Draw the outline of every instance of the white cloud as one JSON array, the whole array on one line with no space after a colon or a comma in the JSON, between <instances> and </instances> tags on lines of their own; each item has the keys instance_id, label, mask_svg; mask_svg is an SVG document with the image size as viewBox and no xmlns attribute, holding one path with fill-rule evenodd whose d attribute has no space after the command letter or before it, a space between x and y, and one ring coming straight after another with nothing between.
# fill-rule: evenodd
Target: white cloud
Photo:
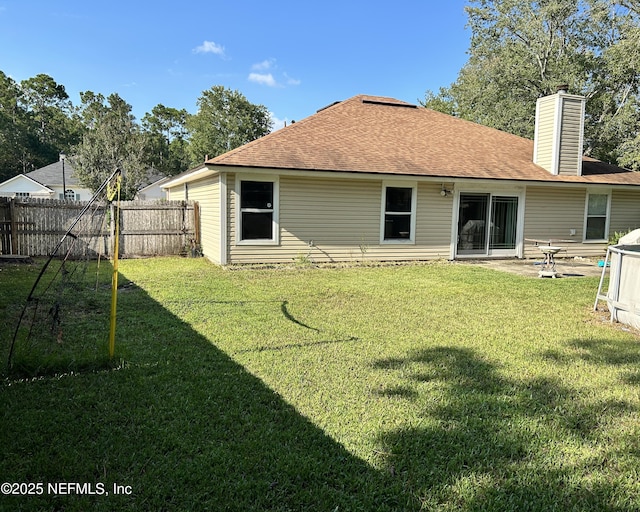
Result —
<instances>
[{"instance_id":1,"label":"white cloud","mask_svg":"<svg viewBox=\"0 0 640 512\"><path fill-rule=\"evenodd\" d=\"M196 47L193 50L194 53L212 53L224 57L225 53L225 50L223 46L219 45L212 41L207 41L205 40L202 45Z\"/></svg>"},{"instance_id":2,"label":"white cloud","mask_svg":"<svg viewBox=\"0 0 640 512\"><path fill-rule=\"evenodd\" d=\"M301 84L301 80L297 79L290 78L285 72L284 75L286 79L288 85L292 85L296 86Z\"/></svg>"},{"instance_id":3,"label":"white cloud","mask_svg":"<svg viewBox=\"0 0 640 512\"><path fill-rule=\"evenodd\" d=\"M275 58L269 58L257 63L253 64L251 68L252 72L248 75L248 80L255 83L271 87L276 87L295 86L300 85L301 81L290 77L286 73L282 73L282 80L274 78L272 71L275 72L278 68Z\"/></svg>"},{"instance_id":4,"label":"white cloud","mask_svg":"<svg viewBox=\"0 0 640 512\"><path fill-rule=\"evenodd\" d=\"M257 63L252 66L252 70L257 71L265 71L270 69L274 66L275 62L275 59L267 59L259 63Z\"/></svg>"},{"instance_id":5,"label":"white cloud","mask_svg":"<svg viewBox=\"0 0 640 512\"><path fill-rule=\"evenodd\" d=\"M276 87L277 84L271 73L266 74L254 73L250 73L248 77L249 81L257 83L261 85L265 85L271 87Z\"/></svg>"}]
</instances>

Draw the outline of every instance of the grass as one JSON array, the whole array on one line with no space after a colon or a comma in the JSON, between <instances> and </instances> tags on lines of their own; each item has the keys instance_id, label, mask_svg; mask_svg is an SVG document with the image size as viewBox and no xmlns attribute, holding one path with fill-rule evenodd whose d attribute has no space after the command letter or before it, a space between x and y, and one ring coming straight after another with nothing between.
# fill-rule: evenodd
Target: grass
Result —
<instances>
[{"instance_id":1,"label":"grass","mask_svg":"<svg viewBox=\"0 0 640 512\"><path fill-rule=\"evenodd\" d=\"M109 329L110 309L113 268L108 262L88 262L68 260L63 266L58 260L53 260L44 268L44 262L30 270L43 269L40 276L28 274L33 286L29 288L31 292L7 302L7 306L20 318L21 322L13 321L11 327L19 324L19 328L7 336L11 338L10 356L4 358L10 368L12 377L54 374L66 370L89 370L110 367L108 348L101 340Z\"/></svg>"},{"instance_id":2,"label":"grass","mask_svg":"<svg viewBox=\"0 0 640 512\"><path fill-rule=\"evenodd\" d=\"M34 379L5 380L1 386L0 477L8 482L71 482L131 486L132 494L0 497L0 510L310 510L319 511L438 510L640 510L640 345L638 336L591 312L598 278L545 280L520 277L469 265L442 263L386 267L221 269L201 259L121 260L122 281L135 284L120 290L116 369L71 372ZM38 266L0 266L0 309L10 318L38 272Z\"/></svg>"}]
</instances>

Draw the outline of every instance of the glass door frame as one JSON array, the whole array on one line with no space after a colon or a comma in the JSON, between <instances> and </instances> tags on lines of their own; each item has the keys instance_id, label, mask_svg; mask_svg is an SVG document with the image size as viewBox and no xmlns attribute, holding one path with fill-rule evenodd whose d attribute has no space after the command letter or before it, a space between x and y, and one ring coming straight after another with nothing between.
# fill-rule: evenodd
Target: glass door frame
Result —
<instances>
[{"instance_id":1,"label":"glass door frame","mask_svg":"<svg viewBox=\"0 0 640 512\"><path fill-rule=\"evenodd\" d=\"M493 257L513 257L522 258L524 254L524 224L525 202L525 188L512 188L492 187L488 187L460 188L455 188L453 205L451 233L451 259L455 259ZM490 231L489 226L486 227L485 239L485 252L475 252L471 254L458 254L460 207L460 197L466 195L488 195L488 210L486 214L487 219L491 218L491 210L494 197L513 197L518 199L516 225L516 240L514 249L489 249Z\"/></svg>"}]
</instances>

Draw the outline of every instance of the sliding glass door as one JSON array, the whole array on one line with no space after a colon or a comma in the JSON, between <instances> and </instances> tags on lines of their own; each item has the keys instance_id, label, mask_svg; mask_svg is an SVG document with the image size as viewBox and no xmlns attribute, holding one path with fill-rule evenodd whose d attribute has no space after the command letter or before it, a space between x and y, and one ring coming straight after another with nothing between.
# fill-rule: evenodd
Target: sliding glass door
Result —
<instances>
[{"instance_id":1,"label":"sliding glass door","mask_svg":"<svg viewBox=\"0 0 640 512\"><path fill-rule=\"evenodd\" d=\"M493 196L492 199L489 250L494 252L500 250L515 250L516 246L517 225L518 197L500 196Z\"/></svg>"},{"instance_id":2,"label":"sliding glass door","mask_svg":"<svg viewBox=\"0 0 640 512\"><path fill-rule=\"evenodd\" d=\"M460 200L458 226L458 239L457 254L462 255L485 255L487 251L487 230L486 221L489 210L489 194L460 194Z\"/></svg>"},{"instance_id":3,"label":"sliding glass door","mask_svg":"<svg viewBox=\"0 0 640 512\"><path fill-rule=\"evenodd\" d=\"M518 196L503 196L486 193L461 193L459 201L457 255L476 255L481 256L494 255L515 256L517 243L517 228Z\"/></svg>"}]
</instances>

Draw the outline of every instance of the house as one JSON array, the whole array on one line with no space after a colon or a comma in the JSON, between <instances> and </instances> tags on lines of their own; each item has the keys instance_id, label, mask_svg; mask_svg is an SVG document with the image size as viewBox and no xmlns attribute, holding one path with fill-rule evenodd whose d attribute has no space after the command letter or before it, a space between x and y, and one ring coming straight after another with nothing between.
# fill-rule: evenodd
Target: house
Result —
<instances>
[{"instance_id":1,"label":"house","mask_svg":"<svg viewBox=\"0 0 640 512\"><path fill-rule=\"evenodd\" d=\"M164 183L169 200L192 199L200 204L202 254L219 264L291 261L301 255L313 261L452 259L502 257L542 257L532 240L552 240L563 247L565 256L603 256L610 233L640 227L640 174L582 156L585 98L562 91L537 101L535 140L529 140L391 98L359 95L329 106L300 121L208 161Z\"/></svg>"},{"instance_id":2,"label":"house","mask_svg":"<svg viewBox=\"0 0 640 512\"><path fill-rule=\"evenodd\" d=\"M21 174L0 183L0 197L30 197L56 199L63 199L63 181L66 188L66 197L70 200L90 200L93 195L91 190L80 185L76 177L72 166L62 153L58 161L26 174ZM166 199L166 194L162 187L169 178L160 174L154 169L148 169L147 178L134 199L145 200Z\"/></svg>"},{"instance_id":3,"label":"house","mask_svg":"<svg viewBox=\"0 0 640 512\"><path fill-rule=\"evenodd\" d=\"M166 193L163 187L165 183L169 181L170 178L160 174L159 174L151 168L148 175L147 183L140 187L140 188L136 194L134 199L139 200L155 200L166 199Z\"/></svg>"},{"instance_id":4,"label":"house","mask_svg":"<svg viewBox=\"0 0 640 512\"><path fill-rule=\"evenodd\" d=\"M65 197L64 191L66 187L66 198L70 200L89 200L93 195L90 189L81 186L75 176L73 168L63 155L60 155L60 159L56 162L28 173L18 175L0 183L0 196L7 197L30 197L56 199L61 199Z\"/></svg>"}]
</instances>

